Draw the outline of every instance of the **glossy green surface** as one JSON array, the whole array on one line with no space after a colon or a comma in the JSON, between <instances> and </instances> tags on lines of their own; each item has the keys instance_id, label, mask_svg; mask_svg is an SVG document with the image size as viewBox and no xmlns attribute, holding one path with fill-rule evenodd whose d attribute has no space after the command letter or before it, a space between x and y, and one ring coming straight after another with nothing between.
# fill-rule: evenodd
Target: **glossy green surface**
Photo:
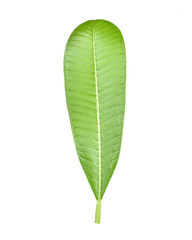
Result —
<instances>
[{"instance_id":1,"label":"glossy green surface","mask_svg":"<svg viewBox=\"0 0 192 240\"><path fill-rule=\"evenodd\" d=\"M74 30L70 36L66 46L64 60L64 69L66 97L72 130L78 156L91 187L97 200L101 200L116 166L119 156L122 137L125 105L126 60L124 40L120 31L114 24L104 20L90 20L80 25Z\"/></svg>"}]
</instances>

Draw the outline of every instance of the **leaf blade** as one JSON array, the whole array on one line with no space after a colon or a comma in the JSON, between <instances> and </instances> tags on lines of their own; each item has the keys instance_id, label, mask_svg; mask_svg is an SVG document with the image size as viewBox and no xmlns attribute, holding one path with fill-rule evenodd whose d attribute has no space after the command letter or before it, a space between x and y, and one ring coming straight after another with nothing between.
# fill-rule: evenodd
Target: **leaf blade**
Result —
<instances>
[{"instance_id":1,"label":"leaf blade","mask_svg":"<svg viewBox=\"0 0 192 240\"><path fill-rule=\"evenodd\" d=\"M120 151L122 135L125 105L126 60L124 40L120 31L116 26L109 22L104 20L90 20L80 25L74 30L69 39L66 47L64 61L65 86L67 103L72 130L78 156L91 187L97 200L101 200L109 182L117 163Z\"/></svg>"}]
</instances>

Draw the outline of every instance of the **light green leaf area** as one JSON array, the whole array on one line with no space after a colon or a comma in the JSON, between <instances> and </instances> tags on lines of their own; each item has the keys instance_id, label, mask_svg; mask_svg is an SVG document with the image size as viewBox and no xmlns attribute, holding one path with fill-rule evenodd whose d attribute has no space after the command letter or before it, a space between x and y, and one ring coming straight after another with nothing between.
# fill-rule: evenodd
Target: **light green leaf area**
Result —
<instances>
[{"instance_id":1,"label":"light green leaf area","mask_svg":"<svg viewBox=\"0 0 192 240\"><path fill-rule=\"evenodd\" d=\"M126 64L126 58L124 41L120 31L113 23L103 20L91 20L81 24L74 30L70 36L65 49L64 64L65 86L67 105L69 113L72 131L78 156L81 164L95 196L98 201L98 205L96 211L96 222L100 222L100 216L101 200L113 173L119 157L121 144L124 117L125 103Z\"/></svg>"}]
</instances>

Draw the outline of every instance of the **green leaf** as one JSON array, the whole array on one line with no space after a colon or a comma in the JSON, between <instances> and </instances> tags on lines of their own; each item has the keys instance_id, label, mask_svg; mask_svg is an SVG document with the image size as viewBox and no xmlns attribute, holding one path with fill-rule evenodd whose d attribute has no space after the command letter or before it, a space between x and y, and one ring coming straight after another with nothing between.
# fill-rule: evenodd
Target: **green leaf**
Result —
<instances>
[{"instance_id":1,"label":"green leaf","mask_svg":"<svg viewBox=\"0 0 192 240\"><path fill-rule=\"evenodd\" d=\"M95 223L100 223L101 200L116 166L119 156L121 144L124 117L125 103L126 64L126 58L124 41L120 31L113 23L103 20L91 20L81 24L74 30L70 36L66 46L64 60L64 70L66 98L72 131L78 156L89 183L97 200Z\"/></svg>"}]
</instances>

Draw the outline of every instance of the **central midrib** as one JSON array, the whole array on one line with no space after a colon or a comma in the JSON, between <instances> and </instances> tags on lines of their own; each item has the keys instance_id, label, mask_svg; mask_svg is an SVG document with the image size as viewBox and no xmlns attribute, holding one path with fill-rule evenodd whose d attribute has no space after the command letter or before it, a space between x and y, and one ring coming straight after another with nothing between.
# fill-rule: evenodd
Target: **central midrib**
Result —
<instances>
[{"instance_id":1,"label":"central midrib","mask_svg":"<svg viewBox=\"0 0 192 240\"><path fill-rule=\"evenodd\" d=\"M99 105L98 88L98 83L97 70L96 61L95 44L95 37L94 24L93 26L93 47L94 63L95 80L96 90L96 98L97 114L97 119L98 135L98 145L99 153L98 157L99 171L99 188L98 199L102 198L101 197L101 149L100 132L100 122Z\"/></svg>"}]
</instances>

